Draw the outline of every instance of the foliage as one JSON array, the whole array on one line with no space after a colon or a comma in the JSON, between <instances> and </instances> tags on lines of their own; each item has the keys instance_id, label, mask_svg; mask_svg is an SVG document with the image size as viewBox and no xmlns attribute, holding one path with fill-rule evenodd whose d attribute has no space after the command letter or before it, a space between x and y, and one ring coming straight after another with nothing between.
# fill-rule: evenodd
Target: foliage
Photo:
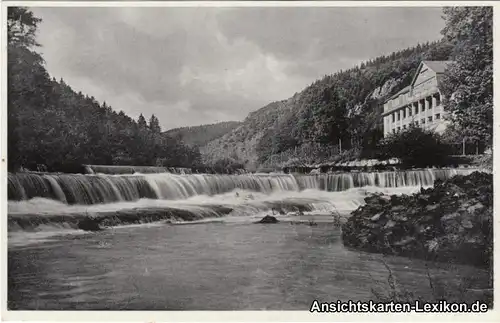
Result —
<instances>
[{"instance_id":1,"label":"foliage","mask_svg":"<svg viewBox=\"0 0 500 323\"><path fill-rule=\"evenodd\" d=\"M443 79L443 93L448 100L444 101L445 108L451 112L450 116L458 131L459 135L458 141L465 137L469 140L486 142L488 146L492 146L493 119L493 7L454 7L444 9L444 16L446 25L442 32L445 38L454 45L455 63L448 67Z\"/></svg>"},{"instance_id":2,"label":"foliage","mask_svg":"<svg viewBox=\"0 0 500 323\"><path fill-rule=\"evenodd\" d=\"M213 171L220 174L221 173L229 173L231 174L244 169L244 165L236 161L235 159L231 158L223 158L219 160L218 160L211 165L208 166L213 170L211 171Z\"/></svg>"},{"instance_id":3,"label":"foliage","mask_svg":"<svg viewBox=\"0 0 500 323\"><path fill-rule=\"evenodd\" d=\"M446 135L447 141L458 146L465 137L468 151L477 149L476 144L479 140L492 147L492 112L493 108L492 65L492 7L458 7L444 9L445 27L442 31L443 39L433 43L422 44L370 60L350 69L325 76L289 99L272 103L250 114L240 127L206 145L203 150L204 158L218 159L229 151L237 154L240 161L269 166L281 164L287 158L297 158L299 163L316 163L326 159L333 160L340 151L353 150L352 156L358 158L373 158L377 157L378 142L383 138L381 113L386 99L409 84L421 60L454 60L443 77L439 82L444 96L445 109L451 111L452 122Z\"/></svg>"},{"instance_id":4,"label":"foliage","mask_svg":"<svg viewBox=\"0 0 500 323\"><path fill-rule=\"evenodd\" d=\"M391 134L379 143L379 159L385 159L396 158L400 159L403 165L409 167L417 167L440 166L445 164L450 153L449 146L444 143L440 135L432 131L423 129L412 124L408 129Z\"/></svg>"},{"instance_id":5,"label":"foliage","mask_svg":"<svg viewBox=\"0 0 500 323\"><path fill-rule=\"evenodd\" d=\"M229 133L207 144L203 150L204 158L215 160L222 157L229 152L235 152L240 161L265 165L278 165L287 157L299 159L301 163L309 163L335 159L340 153L352 150L351 157L372 158L376 155L377 143L383 136L383 125L380 117L383 102L390 96L409 84L421 60L447 60L453 48L447 41L422 44L384 56L379 57L347 70L328 75L312 84L289 99L272 103L259 110L252 113L244 120L243 124Z\"/></svg>"},{"instance_id":6,"label":"foliage","mask_svg":"<svg viewBox=\"0 0 500 323\"><path fill-rule=\"evenodd\" d=\"M213 124L196 126L190 127L185 127L177 128L166 131L166 134L179 139L183 141L186 145L195 146L200 146L204 145L209 142L220 137L234 129L239 126L240 122L231 121L227 122L221 122Z\"/></svg>"},{"instance_id":7,"label":"foliage","mask_svg":"<svg viewBox=\"0 0 500 323\"><path fill-rule=\"evenodd\" d=\"M478 158L477 163L478 168L488 172L493 172L493 154L491 153L486 153Z\"/></svg>"},{"instance_id":8,"label":"foliage","mask_svg":"<svg viewBox=\"0 0 500 323\"><path fill-rule=\"evenodd\" d=\"M35 36L37 27L41 20L33 15L33 13L26 8L20 7L8 7L8 19L7 23L8 31L8 44L11 46L22 46L30 49L39 45L36 41Z\"/></svg>"},{"instance_id":9,"label":"foliage","mask_svg":"<svg viewBox=\"0 0 500 323\"><path fill-rule=\"evenodd\" d=\"M184 146L181 142L161 133L159 121L155 116L151 116L149 127L142 113L137 123L121 111L117 113L103 101L102 105L92 97L76 92L62 80L51 79L45 68L42 57L32 49L36 47L35 35L37 24L41 21L25 8L8 7L8 169L14 171L21 167L36 169L38 164L46 165L49 171L77 171L81 164L149 165L160 164L164 166L190 166L201 162L200 151Z\"/></svg>"}]
</instances>

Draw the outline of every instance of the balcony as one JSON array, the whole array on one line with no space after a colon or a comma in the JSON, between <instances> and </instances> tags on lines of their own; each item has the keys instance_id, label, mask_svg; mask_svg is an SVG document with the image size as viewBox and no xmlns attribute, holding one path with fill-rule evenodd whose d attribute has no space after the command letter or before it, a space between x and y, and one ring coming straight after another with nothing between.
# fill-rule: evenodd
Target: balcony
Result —
<instances>
[{"instance_id":1,"label":"balcony","mask_svg":"<svg viewBox=\"0 0 500 323\"><path fill-rule=\"evenodd\" d=\"M416 95L402 95L389 101L384 104L384 111L383 116L391 113L406 106L407 106L429 97L433 98L432 97L439 93L436 87L425 92L421 92ZM440 105L440 97L436 105Z\"/></svg>"}]
</instances>

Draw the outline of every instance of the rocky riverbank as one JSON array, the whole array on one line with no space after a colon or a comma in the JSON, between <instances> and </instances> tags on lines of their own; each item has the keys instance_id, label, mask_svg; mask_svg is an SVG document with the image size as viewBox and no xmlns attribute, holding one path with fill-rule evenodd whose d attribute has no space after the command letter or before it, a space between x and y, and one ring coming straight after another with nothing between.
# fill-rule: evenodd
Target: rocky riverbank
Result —
<instances>
[{"instance_id":1,"label":"rocky riverbank","mask_svg":"<svg viewBox=\"0 0 500 323\"><path fill-rule=\"evenodd\" d=\"M491 267L493 254L493 174L475 172L467 176L457 176L445 181L436 181L433 188L423 189L418 193L411 196L405 195L398 196L372 195L365 199L366 204L354 211L342 228L342 237L344 245L365 251L414 257L437 261L469 264L482 267Z\"/></svg>"},{"instance_id":2,"label":"rocky riverbank","mask_svg":"<svg viewBox=\"0 0 500 323\"><path fill-rule=\"evenodd\" d=\"M230 214L238 208L233 205L205 205L201 204L173 207L141 207L111 211L101 211L95 210L90 212L85 210L54 214L42 214L34 212L28 213L17 213L8 215L8 231L36 231L45 226L57 226L88 231L97 231L106 228L123 225L147 223L169 220L174 221L188 222L200 220L207 218L213 218L225 216ZM286 201L272 201L262 202L259 206L263 209L273 210L280 214L284 214L296 211L303 212L308 211L312 211L312 207L308 201L296 201L288 200ZM248 207L253 207L249 203Z\"/></svg>"}]
</instances>

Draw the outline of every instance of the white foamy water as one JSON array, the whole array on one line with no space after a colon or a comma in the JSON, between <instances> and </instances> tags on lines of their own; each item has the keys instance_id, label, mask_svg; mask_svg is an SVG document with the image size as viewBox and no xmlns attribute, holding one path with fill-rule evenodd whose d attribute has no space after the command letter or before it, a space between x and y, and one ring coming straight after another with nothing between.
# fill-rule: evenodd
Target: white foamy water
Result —
<instances>
[{"instance_id":1,"label":"white foamy water","mask_svg":"<svg viewBox=\"0 0 500 323\"><path fill-rule=\"evenodd\" d=\"M345 191L354 188L373 186L384 188L391 188L413 186L428 186L433 184L436 179L445 180L455 175L466 175L471 173L474 169L425 169L417 170L386 172L361 172L311 175L269 174L221 175L199 174L180 175L167 173L153 174L118 175L45 174L23 173L16 174L8 173L8 192L10 200L26 200L37 197L54 199L66 204L95 204L134 201L145 198L152 199L184 200L197 195L218 195L238 190L242 190L268 194L286 191L297 192L310 189L333 192Z\"/></svg>"},{"instance_id":2,"label":"white foamy water","mask_svg":"<svg viewBox=\"0 0 500 323\"><path fill-rule=\"evenodd\" d=\"M270 194L239 190L213 196L199 195L183 200L172 200L142 199L135 201L88 205L70 205L54 200L43 198L36 198L25 201L9 201L8 207L9 217L31 215L35 218L59 215L69 217L83 214L88 215L97 215L101 213L146 208L171 208L192 211L202 219L185 223L192 224L207 222L219 222L239 224L254 222L271 213L273 208L278 208L282 205L298 205L306 206L311 210L304 212L305 217L317 214L329 214L333 212L346 215L364 203L364 198L371 193L400 194L411 194L418 191L420 187L383 188L375 187L363 187L340 192L331 192L308 189L300 192L292 191L281 191ZM53 222L36 226L28 231L19 229L15 230L9 230L9 245L16 246L50 241L52 237L70 234L82 234L86 232L64 224L65 219L54 219ZM215 211L220 206L228 207L233 210L223 217ZM275 216L282 220L288 221L297 220L295 216L280 215L276 212ZM140 226L147 226L151 224L136 224ZM160 221L163 223L172 221Z\"/></svg>"},{"instance_id":3,"label":"white foamy water","mask_svg":"<svg viewBox=\"0 0 500 323\"><path fill-rule=\"evenodd\" d=\"M176 210L188 212L195 216L192 223L207 222L244 223L255 221L276 210L283 210L289 213L302 209L306 216L337 213L346 215L364 203L364 198L371 193L398 194L413 194L423 187L432 186L436 179L444 180L456 175L468 175L474 169L427 169L395 172L323 174L311 175L271 174L218 175L200 174L181 175L168 173L123 175L39 174L28 173L8 175L9 200L8 204L9 222L9 244L20 242L46 241L48 237L76 231L78 220L86 216L97 216L106 213L139 209L148 209L169 210L175 214ZM277 212L275 216L283 216Z\"/></svg>"},{"instance_id":4,"label":"white foamy water","mask_svg":"<svg viewBox=\"0 0 500 323\"><path fill-rule=\"evenodd\" d=\"M208 206L221 206L262 209L266 209L267 203L277 203L290 201L312 205L319 211L351 211L363 203L363 198L372 193L399 194L413 194L422 187L404 187L394 188L362 187L340 192L331 192L308 189L300 192L290 191L284 191L268 194L239 190L213 196L203 195L198 195L182 200L141 199L136 201L129 201L112 203L88 205L69 205L55 200L44 198L35 198L24 201L8 201L8 215L25 214L42 214L51 215L56 214L91 213L108 212L139 208L154 208L171 207L189 210L201 210Z\"/></svg>"}]
</instances>

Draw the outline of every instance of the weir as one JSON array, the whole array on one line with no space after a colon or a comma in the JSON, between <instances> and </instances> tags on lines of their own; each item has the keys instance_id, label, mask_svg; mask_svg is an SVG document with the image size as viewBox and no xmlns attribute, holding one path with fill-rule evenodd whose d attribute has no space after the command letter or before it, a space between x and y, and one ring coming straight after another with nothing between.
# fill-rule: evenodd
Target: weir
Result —
<instances>
[{"instance_id":1,"label":"weir","mask_svg":"<svg viewBox=\"0 0 500 323\"><path fill-rule=\"evenodd\" d=\"M358 187L373 186L382 188L431 186L436 179L445 180L456 175L468 175L476 169L424 169L418 170L383 172L364 172L308 175L276 174L213 175L209 174L186 174L182 175L167 173L124 175L115 175L95 174L89 175L73 174L8 173L8 200L26 200L36 197L48 198L68 204L96 204L138 200L143 198L156 199L181 200L197 195L214 195L226 193L238 189L266 193L270 193L282 191L299 191L310 189L333 192L338 192Z\"/></svg>"},{"instance_id":2,"label":"weir","mask_svg":"<svg viewBox=\"0 0 500 323\"><path fill-rule=\"evenodd\" d=\"M108 174L125 174L144 173L142 174L151 173L161 173L184 174L191 174L192 172L191 168L173 167L147 166L131 166L109 165L83 165L86 174L95 174L99 173Z\"/></svg>"}]
</instances>

